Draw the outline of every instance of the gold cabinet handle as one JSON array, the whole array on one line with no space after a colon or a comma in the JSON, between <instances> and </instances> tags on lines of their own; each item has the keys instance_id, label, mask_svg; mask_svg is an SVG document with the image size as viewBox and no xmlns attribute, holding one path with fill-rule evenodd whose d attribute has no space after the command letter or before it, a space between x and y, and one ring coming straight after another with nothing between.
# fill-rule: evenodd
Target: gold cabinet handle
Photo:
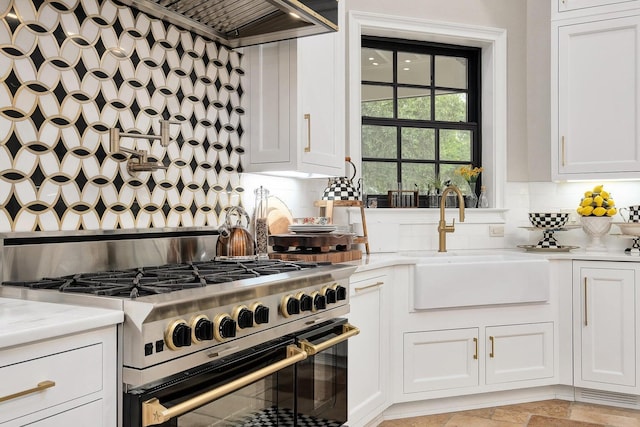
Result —
<instances>
[{"instance_id":1,"label":"gold cabinet handle","mask_svg":"<svg viewBox=\"0 0 640 427\"><path fill-rule=\"evenodd\" d=\"M475 360L479 359L478 358L478 338L474 337L473 340L475 347L475 352L473 358Z\"/></svg>"},{"instance_id":2,"label":"gold cabinet handle","mask_svg":"<svg viewBox=\"0 0 640 427\"><path fill-rule=\"evenodd\" d=\"M304 339L300 340L298 344L303 351L310 355L314 355L322 351L348 339L360 333L360 329L347 323L343 325L343 331L339 336L335 337L316 345L310 343L308 340Z\"/></svg>"},{"instance_id":3,"label":"gold cabinet handle","mask_svg":"<svg viewBox=\"0 0 640 427\"><path fill-rule=\"evenodd\" d=\"M562 166L565 166L566 163L565 158L565 136L562 136L561 141L561 158Z\"/></svg>"},{"instance_id":4,"label":"gold cabinet handle","mask_svg":"<svg viewBox=\"0 0 640 427\"><path fill-rule=\"evenodd\" d=\"M27 395L43 391L44 390L55 386L55 382L50 380L46 380L37 384L37 386L33 388L25 390L12 394L4 396L0 396L0 402L3 402Z\"/></svg>"},{"instance_id":5,"label":"gold cabinet handle","mask_svg":"<svg viewBox=\"0 0 640 427\"><path fill-rule=\"evenodd\" d=\"M490 359L491 358L494 358L495 354L495 340L493 336L490 336L489 338L491 345L491 350L489 354Z\"/></svg>"},{"instance_id":6,"label":"gold cabinet handle","mask_svg":"<svg viewBox=\"0 0 640 427\"><path fill-rule=\"evenodd\" d=\"M383 284L384 286L384 282L380 281L377 282L373 284L361 287L358 287L354 288L355 292L360 292L369 289L382 286Z\"/></svg>"},{"instance_id":7,"label":"gold cabinet handle","mask_svg":"<svg viewBox=\"0 0 640 427\"><path fill-rule=\"evenodd\" d=\"M287 347L287 357L284 359L216 388L199 395L169 408L164 407L156 397L142 403L142 426L145 427L164 423L175 417L182 415L199 407L231 393L287 367L295 364L307 358L307 353L293 344Z\"/></svg>"},{"instance_id":8,"label":"gold cabinet handle","mask_svg":"<svg viewBox=\"0 0 640 427\"><path fill-rule=\"evenodd\" d=\"M308 137L307 146L305 146L304 151L305 152L311 152L311 116L308 112L307 114L304 114L304 118L307 122Z\"/></svg>"},{"instance_id":9,"label":"gold cabinet handle","mask_svg":"<svg viewBox=\"0 0 640 427\"><path fill-rule=\"evenodd\" d=\"M584 325L588 327L588 299L587 294L588 290L587 281L587 277L584 277Z\"/></svg>"}]
</instances>

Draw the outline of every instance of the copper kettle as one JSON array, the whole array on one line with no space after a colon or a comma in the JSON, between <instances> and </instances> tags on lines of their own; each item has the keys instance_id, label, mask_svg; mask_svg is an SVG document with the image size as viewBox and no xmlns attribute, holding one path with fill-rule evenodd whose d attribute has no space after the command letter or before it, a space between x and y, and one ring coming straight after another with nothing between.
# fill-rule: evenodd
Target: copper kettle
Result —
<instances>
[{"instance_id":1,"label":"copper kettle","mask_svg":"<svg viewBox=\"0 0 640 427\"><path fill-rule=\"evenodd\" d=\"M353 180L356 175L356 168L350 157L346 157L345 161L351 164L353 168L353 174L351 178L341 177L330 178L326 189L324 190L322 198L324 200L359 200L359 188L354 187Z\"/></svg>"},{"instance_id":2,"label":"copper kettle","mask_svg":"<svg viewBox=\"0 0 640 427\"><path fill-rule=\"evenodd\" d=\"M216 247L216 252L217 256L226 257L249 257L255 255L255 242L253 237L246 227L242 226L242 218L246 219L247 227L249 223L249 216L243 208L236 206L232 206L227 209L227 213L225 223L218 228L219 235ZM232 223L235 216L235 224Z\"/></svg>"}]
</instances>

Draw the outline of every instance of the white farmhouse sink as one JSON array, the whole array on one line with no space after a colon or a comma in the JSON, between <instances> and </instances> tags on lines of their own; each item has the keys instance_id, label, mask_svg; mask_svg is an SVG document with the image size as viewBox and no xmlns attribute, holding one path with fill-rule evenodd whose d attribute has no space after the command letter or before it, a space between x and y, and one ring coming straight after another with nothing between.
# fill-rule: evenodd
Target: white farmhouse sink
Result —
<instances>
[{"instance_id":1,"label":"white farmhouse sink","mask_svg":"<svg viewBox=\"0 0 640 427\"><path fill-rule=\"evenodd\" d=\"M547 259L521 254L508 254L466 255L451 253L437 255L423 256L416 254L404 254L411 256L419 256L415 269L413 289L413 305L416 310L456 307L541 302L549 299L549 267Z\"/></svg>"}]
</instances>

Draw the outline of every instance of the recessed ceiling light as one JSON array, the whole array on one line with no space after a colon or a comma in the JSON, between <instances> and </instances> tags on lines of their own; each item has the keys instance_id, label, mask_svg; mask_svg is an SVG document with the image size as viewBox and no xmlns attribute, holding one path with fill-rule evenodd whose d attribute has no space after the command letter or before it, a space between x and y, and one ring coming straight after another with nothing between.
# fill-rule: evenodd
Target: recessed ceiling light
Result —
<instances>
[{"instance_id":1,"label":"recessed ceiling light","mask_svg":"<svg viewBox=\"0 0 640 427\"><path fill-rule=\"evenodd\" d=\"M373 62L372 65L376 65L374 66L380 65L376 62Z\"/></svg>"},{"instance_id":2,"label":"recessed ceiling light","mask_svg":"<svg viewBox=\"0 0 640 427\"><path fill-rule=\"evenodd\" d=\"M409 63L412 61L409 59L405 59L404 61L405 63Z\"/></svg>"},{"instance_id":3,"label":"recessed ceiling light","mask_svg":"<svg viewBox=\"0 0 640 427\"><path fill-rule=\"evenodd\" d=\"M375 60L374 59L374 57L369 57L368 59L371 61Z\"/></svg>"},{"instance_id":4,"label":"recessed ceiling light","mask_svg":"<svg viewBox=\"0 0 640 427\"><path fill-rule=\"evenodd\" d=\"M406 67L402 69L405 71L409 71L411 69L407 67Z\"/></svg>"}]
</instances>

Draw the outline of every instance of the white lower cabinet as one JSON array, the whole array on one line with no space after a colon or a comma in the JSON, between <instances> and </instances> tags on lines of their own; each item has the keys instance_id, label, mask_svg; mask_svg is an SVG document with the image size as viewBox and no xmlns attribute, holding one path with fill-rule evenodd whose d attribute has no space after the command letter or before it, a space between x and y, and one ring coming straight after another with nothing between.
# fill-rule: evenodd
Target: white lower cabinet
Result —
<instances>
[{"instance_id":1,"label":"white lower cabinet","mask_svg":"<svg viewBox=\"0 0 640 427\"><path fill-rule=\"evenodd\" d=\"M404 336L404 392L407 393L477 386L479 381L478 360L478 329L474 328L464 329L407 333Z\"/></svg>"},{"instance_id":2,"label":"white lower cabinet","mask_svg":"<svg viewBox=\"0 0 640 427\"><path fill-rule=\"evenodd\" d=\"M623 393L640 394L640 387L638 382L637 355L640 351L637 310L638 298L636 280L639 270L635 263L574 261L573 265L574 287L574 386Z\"/></svg>"},{"instance_id":3,"label":"white lower cabinet","mask_svg":"<svg viewBox=\"0 0 640 427\"><path fill-rule=\"evenodd\" d=\"M364 426L379 414L386 407L388 389L389 361L388 318L384 308L386 290L391 286L392 270L388 269L377 269L372 271L354 274L351 278L350 287L350 307L349 322L360 329L360 333L349 340L348 382L349 427Z\"/></svg>"},{"instance_id":4,"label":"white lower cabinet","mask_svg":"<svg viewBox=\"0 0 640 427\"><path fill-rule=\"evenodd\" d=\"M549 378L554 376L554 351L553 322L487 327L485 335L485 364L486 384L493 384Z\"/></svg>"},{"instance_id":5,"label":"white lower cabinet","mask_svg":"<svg viewBox=\"0 0 640 427\"><path fill-rule=\"evenodd\" d=\"M0 425L4 427L29 425L46 426L79 426L86 425L111 427L117 425L117 409L116 326L71 336L0 350Z\"/></svg>"},{"instance_id":6,"label":"white lower cabinet","mask_svg":"<svg viewBox=\"0 0 640 427\"><path fill-rule=\"evenodd\" d=\"M554 377L553 322L536 323L446 330L404 333L404 393L412 393L475 387L482 387L486 385L550 378Z\"/></svg>"}]
</instances>

